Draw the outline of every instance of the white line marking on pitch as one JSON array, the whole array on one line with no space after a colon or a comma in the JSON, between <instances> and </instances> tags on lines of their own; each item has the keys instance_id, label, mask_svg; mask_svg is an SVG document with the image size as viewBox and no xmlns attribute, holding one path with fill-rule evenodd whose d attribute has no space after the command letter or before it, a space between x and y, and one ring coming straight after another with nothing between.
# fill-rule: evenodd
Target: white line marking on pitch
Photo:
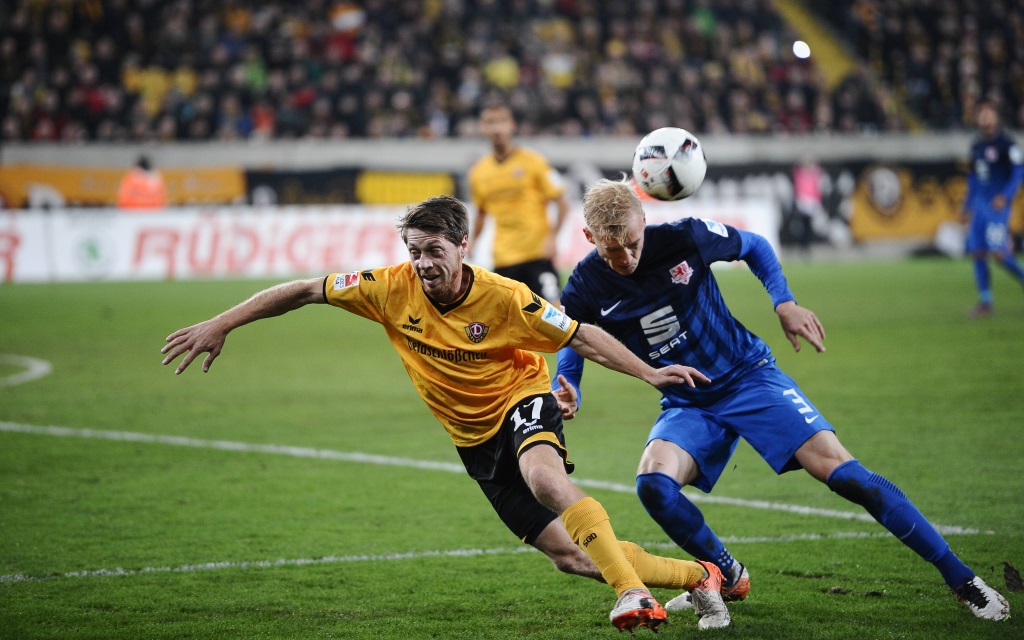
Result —
<instances>
[{"instance_id":1,"label":"white line marking on pitch","mask_svg":"<svg viewBox=\"0 0 1024 640\"><path fill-rule=\"evenodd\" d=\"M47 361L26 356L7 354L0 354L0 364L22 367L26 370L9 376L0 377L0 387L7 387L16 385L31 381L45 376L51 373L53 368L51 363Z\"/></svg>"},{"instance_id":2,"label":"white line marking on pitch","mask_svg":"<svg viewBox=\"0 0 1024 640\"><path fill-rule=\"evenodd\" d=\"M41 435L149 443L240 452L248 452L363 463L459 473L465 473L464 467L457 464L369 454L300 447L198 439L185 437L50 426L39 426L6 422L0 422L0 431ZM686 496L695 502L719 504L867 522L875 522L874 518L864 512L850 512L758 500L750 500L698 494L687 492ZM578 486L631 494L635 492L633 485L580 478L573 478ZM932 523L941 534L947 535L980 533L978 529Z\"/></svg>"},{"instance_id":3,"label":"white line marking on pitch","mask_svg":"<svg viewBox=\"0 0 1024 640\"><path fill-rule=\"evenodd\" d=\"M367 554L344 556L330 556L318 558L281 559L257 561L228 561L135 569L118 568L77 571L45 576L31 576L23 574L0 575L0 583L40 582L60 579L141 575L159 573L185 573L233 569L254 569L335 564L340 563L390 561L437 557L468 557L486 555L505 555L536 552L535 548L524 545L519 547L508 548L440 550L384 554ZM743 543L788 542L837 538L864 538L889 537L888 533L841 532L830 534L801 534L772 537L723 537L723 542L730 544ZM673 543L648 543L641 545L647 547L676 548Z\"/></svg>"}]
</instances>

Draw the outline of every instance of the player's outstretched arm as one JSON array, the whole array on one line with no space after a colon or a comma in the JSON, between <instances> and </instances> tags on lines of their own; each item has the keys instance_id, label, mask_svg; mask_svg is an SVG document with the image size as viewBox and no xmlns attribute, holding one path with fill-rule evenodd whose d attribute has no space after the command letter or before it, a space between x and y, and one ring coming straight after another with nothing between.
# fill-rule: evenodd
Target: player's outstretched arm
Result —
<instances>
[{"instance_id":1,"label":"player's outstretched arm","mask_svg":"<svg viewBox=\"0 0 1024 640\"><path fill-rule=\"evenodd\" d=\"M814 313L808 309L801 307L794 301L787 301L778 305L775 310L779 317L784 332L796 351L799 352L801 348L800 337L806 339L819 353L826 351L823 342L825 338L825 331L820 321Z\"/></svg>"},{"instance_id":2,"label":"player's outstretched arm","mask_svg":"<svg viewBox=\"0 0 1024 640\"><path fill-rule=\"evenodd\" d=\"M607 368L639 378L657 388L678 384L684 384L695 388L697 381L708 385L711 381L703 373L691 367L675 364L656 369L645 363L612 336L597 326L586 324L580 324L579 329L570 344L578 354Z\"/></svg>"},{"instance_id":3,"label":"player's outstretched arm","mask_svg":"<svg viewBox=\"0 0 1024 640\"><path fill-rule=\"evenodd\" d=\"M203 362L203 371L207 372L215 359L219 356L229 332L238 327L256 320L280 315L311 303L323 302L323 278L308 279L281 284L257 293L247 300L204 322L175 331L166 338L167 344L160 350L165 356L161 364L167 365L184 353L184 357L176 369L175 374L183 372L200 353L208 353Z\"/></svg>"}]
</instances>

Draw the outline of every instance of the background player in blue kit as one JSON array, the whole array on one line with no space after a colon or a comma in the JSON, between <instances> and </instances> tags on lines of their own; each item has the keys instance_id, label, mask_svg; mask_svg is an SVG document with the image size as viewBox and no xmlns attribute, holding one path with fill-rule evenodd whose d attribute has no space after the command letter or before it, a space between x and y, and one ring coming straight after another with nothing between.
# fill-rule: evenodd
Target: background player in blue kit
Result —
<instances>
[{"instance_id":1,"label":"background player in blue kit","mask_svg":"<svg viewBox=\"0 0 1024 640\"><path fill-rule=\"evenodd\" d=\"M680 492L687 483L710 493L742 436L778 474L801 468L845 498L864 507L881 524L937 569L955 594L977 617L1001 621L1009 616L1008 602L956 557L945 540L892 482L866 468L842 446L831 426L790 377L777 368L768 346L729 313L710 267L713 262L744 260L767 289L786 336L799 352L801 337L823 353L824 328L813 312L797 305L770 244L763 237L708 220L688 219L648 227L640 200L629 183L601 180L584 197L585 236L597 247L578 264L563 290L562 302L569 317L601 326L653 367L682 362L704 373L712 383L694 388L677 385L662 388L661 412L652 429L638 468L637 493L649 514L677 544L694 557L717 564L725 577L721 595L735 601L748 595L751 585L747 569L733 558L694 504ZM559 351L555 389L565 418L572 418L577 409L583 361L568 347ZM685 608L686 594L666 604L666 608Z\"/></svg>"},{"instance_id":2,"label":"background player in blue kit","mask_svg":"<svg viewBox=\"0 0 1024 640\"><path fill-rule=\"evenodd\" d=\"M970 219L966 249L973 256L975 279L979 294L979 303L970 311L973 317L983 317L992 313L992 295L988 262L989 255L997 261L1019 282L1024 284L1024 270L1014 257L1009 227L1009 217L1013 200L1024 176L1022 165L1022 152L1013 139L1000 128L998 111L993 103L983 101L978 107L977 120L980 135L971 146L971 169L968 179L968 187L963 208L963 216Z\"/></svg>"}]
</instances>

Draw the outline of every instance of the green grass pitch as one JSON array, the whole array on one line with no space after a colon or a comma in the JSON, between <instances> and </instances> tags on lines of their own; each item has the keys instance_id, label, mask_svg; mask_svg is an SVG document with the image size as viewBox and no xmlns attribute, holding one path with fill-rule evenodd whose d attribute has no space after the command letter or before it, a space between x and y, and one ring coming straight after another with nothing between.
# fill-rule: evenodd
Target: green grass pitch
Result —
<instances>
[{"instance_id":1,"label":"green grass pitch","mask_svg":"<svg viewBox=\"0 0 1024 640\"><path fill-rule=\"evenodd\" d=\"M163 337L179 327L198 322L263 288L268 282L0 285L0 352L51 362L53 373L0 391L0 639L230 638L617 638L607 618L615 596L607 586L559 573L538 553L529 551L504 529L471 479L450 469L459 462L448 437L419 400L378 325L320 305L238 329L208 375L196 364L179 378L160 364ZM1024 293L1002 273L994 274L997 314L980 322L964 317L974 298L970 265L964 261L922 260L895 263L789 264L786 273L800 303L819 313L828 334L826 354L792 353L757 279L744 269L721 270L718 277L734 314L771 344L780 363L835 426L845 445L869 468L890 477L936 523L979 532L947 536L955 551L1009 598L1014 616L1004 624L977 620L951 596L936 571L870 521L704 502L708 519L752 573L750 599L731 605L733 625L709 637L755 639L1024 638L1024 594L1005 590L1003 561L1024 570ZM585 376L583 412L565 428L577 479L623 485L588 490L606 506L619 536L682 558L627 490L657 406L657 393L639 382L589 365ZM861 513L801 471L777 477L745 444L741 446L712 496ZM693 614L675 614L659 636L690 639L698 634ZM21 371L20 365L0 361L0 382ZM336 452L317 459L273 446Z\"/></svg>"}]
</instances>

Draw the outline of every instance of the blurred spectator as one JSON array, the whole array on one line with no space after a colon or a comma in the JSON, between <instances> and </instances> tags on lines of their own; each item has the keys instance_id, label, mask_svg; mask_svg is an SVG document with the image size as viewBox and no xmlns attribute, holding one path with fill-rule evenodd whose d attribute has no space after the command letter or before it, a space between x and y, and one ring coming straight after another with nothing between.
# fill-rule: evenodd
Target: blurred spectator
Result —
<instances>
[{"instance_id":1,"label":"blurred spectator","mask_svg":"<svg viewBox=\"0 0 1024 640\"><path fill-rule=\"evenodd\" d=\"M147 156L140 156L135 166L122 177L118 189L116 202L119 208L134 210L149 210L166 208L167 202L167 188L162 174L152 168L150 161Z\"/></svg>"},{"instance_id":2,"label":"blurred spectator","mask_svg":"<svg viewBox=\"0 0 1024 640\"><path fill-rule=\"evenodd\" d=\"M794 205L794 214L792 220L794 238L805 255L809 254L814 235L815 220L824 222L827 216L822 203L822 181L824 177L824 171L812 157L806 157L793 169Z\"/></svg>"}]
</instances>

